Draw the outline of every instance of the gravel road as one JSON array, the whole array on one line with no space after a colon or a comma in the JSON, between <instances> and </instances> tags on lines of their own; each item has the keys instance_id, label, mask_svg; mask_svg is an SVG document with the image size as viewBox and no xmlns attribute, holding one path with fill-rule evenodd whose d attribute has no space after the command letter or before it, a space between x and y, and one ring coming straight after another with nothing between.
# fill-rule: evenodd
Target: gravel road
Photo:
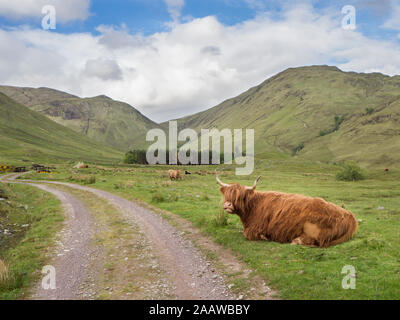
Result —
<instances>
[{"instance_id":1,"label":"gravel road","mask_svg":"<svg viewBox=\"0 0 400 320\"><path fill-rule=\"evenodd\" d=\"M91 218L82 202L69 194L43 184L25 183L28 185L35 187L52 194L61 201L66 217L65 223L60 233L55 250L50 253L51 259L48 265L55 268L55 281L56 288L44 288L40 280L33 290L30 299L39 300L74 300L81 299L79 286L86 281L89 275L87 268L89 264L91 255L91 250L89 244L93 231ZM49 274L47 270L43 277Z\"/></svg>"},{"instance_id":2,"label":"gravel road","mask_svg":"<svg viewBox=\"0 0 400 320\"><path fill-rule=\"evenodd\" d=\"M40 293L38 297L61 299L76 298L75 290L76 286L82 279L88 259L87 241L91 237L90 220L83 205L78 200L64 192L58 191L46 186L36 184L43 183L55 185L61 185L80 190L87 191L107 200L124 214L126 218L137 224L144 233L149 241L154 255L158 257L162 268L168 276L171 290L179 300L202 300L237 299L237 296L230 291L225 283L223 278L211 265L197 248L170 224L156 213L135 203L105 191L69 183L46 181L17 180L32 185L54 194L68 206L68 215L75 218L70 219L69 230L65 246L72 249L58 259L56 269L58 270L57 279L61 286L64 280L59 280L59 276L64 275L70 282L66 293L52 294L52 296L42 296L49 293ZM10 175L9 180L14 179L20 175Z\"/></svg>"}]
</instances>

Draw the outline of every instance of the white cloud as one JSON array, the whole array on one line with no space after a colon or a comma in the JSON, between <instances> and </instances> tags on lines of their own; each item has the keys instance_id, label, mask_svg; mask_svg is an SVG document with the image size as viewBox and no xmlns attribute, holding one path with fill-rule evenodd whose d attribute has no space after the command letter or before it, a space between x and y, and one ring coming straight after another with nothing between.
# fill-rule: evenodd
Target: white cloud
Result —
<instances>
[{"instance_id":1,"label":"white cloud","mask_svg":"<svg viewBox=\"0 0 400 320\"><path fill-rule=\"evenodd\" d=\"M43 17L42 8L46 5L51 5L56 8L57 22L64 23L73 20L84 20L88 17L89 13L90 0L0 0L0 16L12 19L18 20L31 17L36 18Z\"/></svg>"},{"instance_id":2,"label":"white cloud","mask_svg":"<svg viewBox=\"0 0 400 320\"><path fill-rule=\"evenodd\" d=\"M214 17L207 17L173 25L170 30L147 36L132 34L124 27L118 29L105 26L98 27L99 36L83 33L66 35L40 30L20 29L5 31L0 29L0 83L21 86L48 86L82 96L94 96L102 94L129 103L154 120L161 121L196 112L213 106L225 99L232 97L263 81L270 76L287 68L315 64L331 64L335 61L344 61L338 65L341 69L362 72L381 72L392 75L400 73L400 50L397 42L369 39L357 31L344 30L340 27L341 15L322 15L313 11L312 6L295 6L283 12L281 20L273 19L266 15L260 15L256 18L233 26L225 26Z\"/></svg>"}]
</instances>

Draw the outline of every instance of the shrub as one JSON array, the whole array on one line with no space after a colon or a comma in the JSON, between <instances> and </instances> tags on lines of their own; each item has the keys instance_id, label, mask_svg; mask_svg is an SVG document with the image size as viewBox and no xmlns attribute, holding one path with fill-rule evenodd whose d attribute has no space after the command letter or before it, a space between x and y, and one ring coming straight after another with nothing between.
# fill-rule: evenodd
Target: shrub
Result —
<instances>
[{"instance_id":1,"label":"shrub","mask_svg":"<svg viewBox=\"0 0 400 320\"><path fill-rule=\"evenodd\" d=\"M338 130L340 127L340 126L345 119L345 116L335 116L334 119L334 127L331 129L321 130L319 134L320 136L324 136L334 132Z\"/></svg>"},{"instance_id":2,"label":"shrub","mask_svg":"<svg viewBox=\"0 0 400 320\"><path fill-rule=\"evenodd\" d=\"M368 107L365 109L367 115L369 115L373 113L375 111L374 108Z\"/></svg>"},{"instance_id":3,"label":"shrub","mask_svg":"<svg viewBox=\"0 0 400 320\"><path fill-rule=\"evenodd\" d=\"M144 150L131 150L133 151L128 151L125 155L123 161L123 163L128 164L147 164L146 153L146 151Z\"/></svg>"},{"instance_id":4,"label":"shrub","mask_svg":"<svg viewBox=\"0 0 400 320\"><path fill-rule=\"evenodd\" d=\"M146 165L148 164L146 155L147 151L145 150L131 150L125 154L123 159L123 163L128 164L139 164ZM189 165L193 164L194 165L201 164L207 165L213 163L213 150L204 150L202 151L198 151L197 156L197 161L189 162ZM219 163L224 163L225 159L224 157L224 153L218 153L217 151L216 156L217 160L219 159ZM163 150L165 153L165 159L166 164L170 163L170 150ZM160 150L155 151L155 156L158 156ZM206 160L208 158L207 162L205 163L202 162L203 156ZM190 154L189 149L186 154L189 158ZM234 159L236 154L232 153L231 157ZM178 165L183 165L177 158Z\"/></svg>"},{"instance_id":5,"label":"shrub","mask_svg":"<svg viewBox=\"0 0 400 320\"><path fill-rule=\"evenodd\" d=\"M215 226L220 227L222 227L228 225L228 221L227 214L221 206L220 205L220 209L217 211L215 216L213 220Z\"/></svg>"},{"instance_id":6,"label":"shrub","mask_svg":"<svg viewBox=\"0 0 400 320\"><path fill-rule=\"evenodd\" d=\"M295 155L303 149L304 149L305 146L304 143L300 143L300 144L296 146L293 150L293 155Z\"/></svg>"},{"instance_id":7,"label":"shrub","mask_svg":"<svg viewBox=\"0 0 400 320\"><path fill-rule=\"evenodd\" d=\"M96 177L92 175L93 176L91 176L85 180L85 184L95 184L96 182Z\"/></svg>"},{"instance_id":8,"label":"shrub","mask_svg":"<svg viewBox=\"0 0 400 320\"><path fill-rule=\"evenodd\" d=\"M159 194L161 193L157 193L153 195L152 198L151 202L155 203L159 203L167 201L166 200L164 196L165 195Z\"/></svg>"},{"instance_id":9,"label":"shrub","mask_svg":"<svg viewBox=\"0 0 400 320\"><path fill-rule=\"evenodd\" d=\"M88 176L90 175L75 175L73 176L69 176L68 179L70 181L86 184L95 184L96 182L96 178L94 175Z\"/></svg>"},{"instance_id":10,"label":"shrub","mask_svg":"<svg viewBox=\"0 0 400 320\"><path fill-rule=\"evenodd\" d=\"M365 179L365 177L361 169L357 164L353 163L348 163L343 166L343 167L341 171L336 174L336 179L342 181L356 181Z\"/></svg>"}]
</instances>

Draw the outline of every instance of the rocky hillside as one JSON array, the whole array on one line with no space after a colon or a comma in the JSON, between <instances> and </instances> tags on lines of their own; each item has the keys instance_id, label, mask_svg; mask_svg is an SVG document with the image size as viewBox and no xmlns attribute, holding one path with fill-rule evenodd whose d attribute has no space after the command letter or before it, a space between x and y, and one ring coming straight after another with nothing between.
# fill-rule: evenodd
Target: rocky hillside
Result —
<instances>
[{"instance_id":1,"label":"rocky hillside","mask_svg":"<svg viewBox=\"0 0 400 320\"><path fill-rule=\"evenodd\" d=\"M125 103L113 100L105 96L100 96L92 98L81 98L59 91L47 88L25 88L4 86L0 86L0 91L19 103L24 105L30 109L38 112L52 120L77 132L86 135L94 140L108 145L119 150L126 151L134 147L139 136L158 125L147 118L131 106Z\"/></svg>"},{"instance_id":2,"label":"rocky hillside","mask_svg":"<svg viewBox=\"0 0 400 320\"><path fill-rule=\"evenodd\" d=\"M14 101L0 92L0 163L13 163L28 164L33 161L46 163L70 160L75 161L81 160L95 162L119 162L123 156L122 152L113 149L101 143L94 141L89 138L61 125L34 111Z\"/></svg>"}]
</instances>

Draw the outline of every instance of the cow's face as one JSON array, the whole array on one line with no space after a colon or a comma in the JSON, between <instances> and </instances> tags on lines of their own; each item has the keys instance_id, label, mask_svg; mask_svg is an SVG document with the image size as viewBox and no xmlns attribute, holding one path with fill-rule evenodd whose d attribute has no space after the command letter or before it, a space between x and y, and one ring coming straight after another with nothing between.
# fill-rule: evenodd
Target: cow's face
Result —
<instances>
[{"instance_id":1,"label":"cow's face","mask_svg":"<svg viewBox=\"0 0 400 320\"><path fill-rule=\"evenodd\" d=\"M253 195L255 191L256 185L260 177L258 177L252 187L242 186L238 184L229 184L223 183L216 175L217 183L221 186L220 191L224 197L224 210L229 213L234 214L242 215L243 213L247 211Z\"/></svg>"},{"instance_id":2,"label":"cow's face","mask_svg":"<svg viewBox=\"0 0 400 320\"><path fill-rule=\"evenodd\" d=\"M240 192L236 192L235 184L230 186L225 186L220 188L220 191L224 198L224 210L229 213L232 214L238 214L237 206L234 205L237 201L237 196Z\"/></svg>"},{"instance_id":3,"label":"cow's face","mask_svg":"<svg viewBox=\"0 0 400 320\"><path fill-rule=\"evenodd\" d=\"M231 202L225 201L224 204L224 210L229 213L232 214L236 213L235 212L235 208L233 204Z\"/></svg>"},{"instance_id":4,"label":"cow's face","mask_svg":"<svg viewBox=\"0 0 400 320\"><path fill-rule=\"evenodd\" d=\"M254 192L254 190L250 190L245 187L238 184L232 184L232 185L220 187L220 191L224 198L224 210L231 214L236 214L240 215L247 206L247 202L251 199L251 196Z\"/></svg>"}]
</instances>

